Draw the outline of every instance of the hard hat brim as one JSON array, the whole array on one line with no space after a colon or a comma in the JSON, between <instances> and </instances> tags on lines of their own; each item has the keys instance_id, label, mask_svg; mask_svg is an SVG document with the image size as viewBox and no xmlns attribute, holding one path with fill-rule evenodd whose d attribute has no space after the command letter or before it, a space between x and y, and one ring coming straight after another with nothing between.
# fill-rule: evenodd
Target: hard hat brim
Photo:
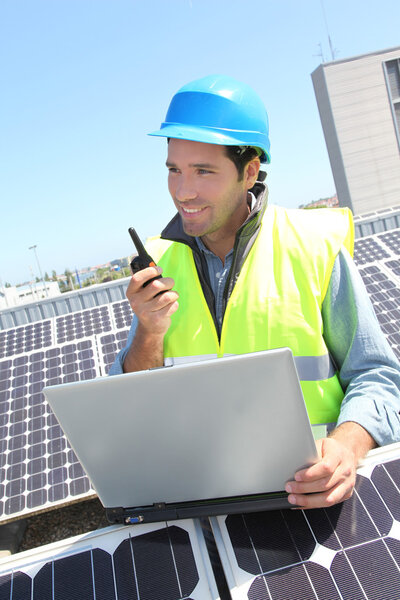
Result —
<instances>
[{"instance_id":1,"label":"hard hat brim","mask_svg":"<svg viewBox=\"0 0 400 600\"><path fill-rule=\"evenodd\" d=\"M262 152L260 159L262 163L270 163L270 156L263 147L264 145L263 140L260 139L260 144L257 144L257 133L244 131L230 131L206 127L199 127L187 125L177 124L163 123L158 131L149 133L150 136L161 137L208 143L219 145L234 146L243 146L247 145L260 148ZM246 144L246 137L248 137L248 144Z\"/></svg>"}]
</instances>

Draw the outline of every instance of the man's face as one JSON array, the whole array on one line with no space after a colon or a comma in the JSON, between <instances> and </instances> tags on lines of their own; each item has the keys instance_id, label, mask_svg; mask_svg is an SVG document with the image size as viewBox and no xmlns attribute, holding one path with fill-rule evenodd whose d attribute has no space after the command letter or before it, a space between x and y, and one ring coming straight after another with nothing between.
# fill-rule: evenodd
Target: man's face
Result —
<instances>
[{"instance_id":1,"label":"man's face","mask_svg":"<svg viewBox=\"0 0 400 600\"><path fill-rule=\"evenodd\" d=\"M184 230L188 235L203 237L206 242L234 235L248 215L247 200L248 181L247 168L242 181L238 181L238 173L234 164L225 154L225 150L223 146L183 140L171 139L168 146L168 155L166 164L169 171L168 182L169 192L182 219Z\"/></svg>"}]
</instances>

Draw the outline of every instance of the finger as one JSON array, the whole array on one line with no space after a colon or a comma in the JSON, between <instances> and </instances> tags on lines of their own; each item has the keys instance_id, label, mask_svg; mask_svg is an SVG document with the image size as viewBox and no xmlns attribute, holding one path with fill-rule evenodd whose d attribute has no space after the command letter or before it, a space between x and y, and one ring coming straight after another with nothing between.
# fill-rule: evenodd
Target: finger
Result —
<instances>
[{"instance_id":1,"label":"finger","mask_svg":"<svg viewBox=\"0 0 400 600\"><path fill-rule=\"evenodd\" d=\"M143 287L146 282L153 278L161 276L162 269L159 265L154 267L148 267L139 271L135 272L132 276L131 281L132 286L134 289L136 291L142 287Z\"/></svg>"},{"instance_id":2,"label":"finger","mask_svg":"<svg viewBox=\"0 0 400 600\"><path fill-rule=\"evenodd\" d=\"M171 290L175 283L172 278L167 278L153 279L153 281L147 279L148 285L138 285L137 277L132 277L131 281L127 289L126 296L128 299L134 312L138 309L138 306L153 300L156 296L161 295L166 291Z\"/></svg>"},{"instance_id":3,"label":"finger","mask_svg":"<svg viewBox=\"0 0 400 600\"><path fill-rule=\"evenodd\" d=\"M289 494L288 499L289 503L295 505L300 508L306 509L321 508L325 508L330 507L351 497L355 487L347 482L345 483L340 483L335 486L326 492L307 494Z\"/></svg>"},{"instance_id":4,"label":"finger","mask_svg":"<svg viewBox=\"0 0 400 600\"><path fill-rule=\"evenodd\" d=\"M178 293L174 291L167 290L162 292L158 292L148 303L149 309L152 313L153 312L159 311L167 307L168 308L177 301L179 297Z\"/></svg>"},{"instance_id":5,"label":"finger","mask_svg":"<svg viewBox=\"0 0 400 600\"><path fill-rule=\"evenodd\" d=\"M290 494L306 494L310 493L323 492L327 491L337 484L341 479L335 474L329 476L315 480L311 481L303 482L292 481L287 483L285 487L285 491Z\"/></svg>"},{"instance_id":6,"label":"finger","mask_svg":"<svg viewBox=\"0 0 400 600\"><path fill-rule=\"evenodd\" d=\"M285 488L288 493L300 494L307 493L324 492L342 482L349 482L349 485L354 485L355 481L355 470L354 465L344 462L339 462L338 466L332 474L330 470L320 471L322 477L316 478L305 478L301 479L296 477L294 481L288 481Z\"/></svg>"},{"instance_id":7,"label":"finger","mask_svg":"<svg viewBox=\"0 0 400 600\"><path fill-rule=\"evenodd\" d=\"M329 477L336 471L340 464L340 458L337 456L333 456L329 457L325 457L324 459L305 469L300 470L295 473L294 480L297 482L309 482L318 480L323 479Z\"/></svg>"},{"instance_id":8,"label":"finger","mask_svg":"<svg viewBox=\"0 0 400 600\"><path fill-rule=\"evenodd\" d=\"M152 332L158 331L160 327L164 328L165 324L169 319L174 312L179 308L179 302L174 302L164 307L159 310L151 312L144 316L141 321L142 325L147 329Z\"/></svg>"},{"instance_id":9,"label":"finger","mask_svg":"<svg viewBox=\"0 0 400 600\"><path fill-rule=\"evenodd\" d=\"M175 313L178 309L179 307L179 303L176 301L175 301L167 307L166 316L170 316Z\"/></svg>"},{"instance_id":10,"label":"finger","mask_svg":"<svg viewBox=\"0 0 400 600\"><path fill-rule=\"evenodd\" d=\"M144 290L148 293L143 295L147 297L147 298L151 298L164 293L172 289L175 284L174 280L171 278L158 278L151 280L151 278L146 286L145 282Z\"/></svg>"}]
</instances>

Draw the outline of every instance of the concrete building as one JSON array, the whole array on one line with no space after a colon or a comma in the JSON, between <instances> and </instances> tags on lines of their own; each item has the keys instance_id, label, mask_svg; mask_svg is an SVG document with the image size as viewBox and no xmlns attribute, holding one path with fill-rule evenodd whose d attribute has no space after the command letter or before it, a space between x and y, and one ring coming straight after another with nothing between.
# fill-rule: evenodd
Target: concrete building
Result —
<instances>
[{"instance_id":1,"label":"concrete building","mask_svg":"<svg viewBox=\"0 0 400 600\"><path fill-rule=\"evenodd\" d=\"M33 302L37 302L43 299L59 297L61 294L58 283L51 281L46 281L45 285L41 282L34 282L34 283L22 286L0 287L0 310L15 307Z\"/></svg>"},{"instance_id":2,"label":"concrete building","mask_svg":"<svg viewBox=\"0 0 400 600\"><path fill-rule=\"evenodd\" d=\"M340 206L348 206L356 215L400 204L400 47L397 47L342 60L322 64L311 74Z\"/></svg>"}]
</instances>

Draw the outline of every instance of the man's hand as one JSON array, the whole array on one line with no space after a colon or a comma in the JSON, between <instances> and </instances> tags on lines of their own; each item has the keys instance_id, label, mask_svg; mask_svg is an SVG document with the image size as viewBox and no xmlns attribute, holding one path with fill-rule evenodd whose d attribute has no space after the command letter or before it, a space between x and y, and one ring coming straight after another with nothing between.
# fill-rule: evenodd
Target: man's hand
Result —
<instances>
[{"instance_id":1,"label":"man's hand","mask_svg":"<svg viewBox=\"0 0 400 600\"><path fill-rule=\"evenodd\" d=\"M144 287L143 286L147 281L159 276L162 272L161 266L149 267L135 273L132 277L126 292L126 296L129 301L133 311L138 319L143 332L147 331L150 335L164 335L168 329L171 321L170 317L178 308L178 294L172 290L174 284L174 280L170 278L164 278L156 279Z\"/></svg>"},{"instance_id":2,"label":"man's hand","mask_svg":"<svg viewBox=\"0 0 400 600\"><path fill-rule=\"evenodd\" d=\"M172 290L175 281L170 278L162 278L156 279L143 287L145 282L160 275L163 270L158 266L144 269L135 273L132 277L127 290L126 295L138 320L138 324L133 341L125 358L123 368L125 372L139 371L163 365L163 347L164 337L171 323L171 316L178 308L178 294Z\"/></svg>"},{"instance_id":3,"label":"man's hand","mask_svg":"<svg viewBox=\"0 0 400 600\"><path fill-rule=\"evenodd\" d=\"M359 460L371 449L377 444L364 428L354 422L346 422L333 431L330 437L319 440L316 443L319 459L315 464L296 473L293 481L288 482L285 488L289 495L288 499L291 504L295 504L302 508L317 508L328 507L345 500L352 495L356 478L356 470Z\"/></svg>"}]
</instances>

